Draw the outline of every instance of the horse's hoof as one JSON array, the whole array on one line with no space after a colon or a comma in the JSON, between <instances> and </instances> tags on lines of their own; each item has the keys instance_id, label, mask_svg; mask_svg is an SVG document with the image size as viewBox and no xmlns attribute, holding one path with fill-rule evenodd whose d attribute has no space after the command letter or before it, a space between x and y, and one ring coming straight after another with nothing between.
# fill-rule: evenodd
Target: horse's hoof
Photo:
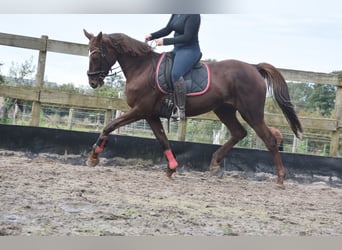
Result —
<instances>
[{"instance_id":1,"label":"horse's hoof","mask_svg":"<svg viewBox=\"0 0 342 250\"><path fill-rule=\"evenodd\" d=\"M285 185L281 182L277 182L276 185L277 187L284 190L285 189Z\"/></svg>"},{"instance_id":2,"label":"horse's hoof","mask_svg":"<svg viewBox=\"0 0 342 250\"><path fill-rule=\"evenodd\" d=\"M167 169L165 174L167 175L165 176L172 180L172 174L176 172L176 170L175 169L171 169L169 168Z\"/></svg>"},{"instance_id":3,"label":"horse's hoof","mask_svg":"<svg viewBox=\"0 0 342 250\"><path fill-rule=\"evenodd\" d=\"M97 157L89 156L87 162L86 161L87 166L92 167L96 167L94 166L98 165L99 161L99 157Z\"/></svg>"},{"instance_id":4,"label":"horse's hoof","mask_svg":"<svg viewBox=\"0 0 342 250\"><path fill-rule=\"evenodd\" d=\"M222 172L220 173L216 176L220 179L222 179L224 175L224 171L220 171Z\"/></svg>"},{"instance_id":5,"label":"horse's hoof","mask_svg":"<svg viewBox=\"0 0 342 250\"><path fill-rule=\"evenodd\" d=\"M210 175L209 176L211 177L215 175L216 175L220 168L220 166L218 165L216 166L210 166L209 171L210 169Z\"/></svg>"},{"instance_id":6,"label":"horse's hoof","mask_svg":"<svg viewBox=\"0 0 342 250\"><path fill-rule=\"evenodd\" d=\"M278 177L277 181L276 186L281 189L285 189L284 181L285 177L285 175L282 175L278 176Z\"/></svg>"}]
</instances>

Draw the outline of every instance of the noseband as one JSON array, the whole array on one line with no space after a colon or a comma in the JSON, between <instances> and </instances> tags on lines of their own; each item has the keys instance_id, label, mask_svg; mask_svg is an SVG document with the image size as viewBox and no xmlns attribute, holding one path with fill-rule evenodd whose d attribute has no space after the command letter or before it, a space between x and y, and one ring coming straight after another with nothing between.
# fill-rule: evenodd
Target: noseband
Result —
<instances>
[{"instance_id":1,"label":"noseband","mask_svg":"<svg viewBox=\"0 0 342 250\"><path fill-rule=\"evenodd\" d=\"M92 71L92 72L88 70L87 73L88 77L90 77L98 75L101 80L103 80L108 74L110 70L111 72L110 65L110 64L106 58L106 56L104 52L103 47L102 40L100 43L100 47L98 48L93 49L95 50L90 51L89 57L96 53L100 53L100 70L96 71ZM109 70L105 70L104 67L104 63L105 63L109 66Z\"/></svg>"}]
</instances>

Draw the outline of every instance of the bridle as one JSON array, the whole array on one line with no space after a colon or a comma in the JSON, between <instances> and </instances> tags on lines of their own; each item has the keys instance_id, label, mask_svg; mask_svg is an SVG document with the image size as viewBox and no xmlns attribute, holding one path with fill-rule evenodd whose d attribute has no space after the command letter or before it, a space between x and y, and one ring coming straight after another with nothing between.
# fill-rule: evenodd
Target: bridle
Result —
<instances>
[{"instance_id":1,"label":"bridle","mask_svg":"<svg viewBox=\"0 0 342 250\"><path fill-rule=\"evenodd\" d=\"M120 67L117 67L113 69L110 68L110 64L107 59L103 49L103 44L101 40L100 44L100 47L98 48L94 48L89 54L89 56L90 58L93 54L98 53L100 54L100 70L96 71L89 71L88 69L87 73L88 77L98 76L96 75L98 75L101 80L104 80L105 77L110 76L116 75L117 73L110 74L108 73ZM106 63L108 67L109 65L109 70L105 70L104 67L104 63Z\"/></svg>"},{"instance_id":2,"label":"bridle","mask_svg":"<svg viewBox=\"0 0 342 250\"><path fill-rule=\"evenodd\" d=\"M112 68L110 68L110 64L107 59L103 49L103 45L102 41L100 41L100 45L97 49L96 47L92 50L90 51L89 56L90 58L93 54L98 53L100 54L100 70L96 71L89 71L88 69L87 73L88 77L92 77L98 75L101 80L104 80L105 77L110 76L115 76L119 73L122 72L122 68L123 67L119 66ZM106 71L104 68L104 63L105 63L109 66L109 70ZM136 64L135 62L124 69L127 69ZM117 72L114 71L115 70L119 68L121 68L121 70ZM153 47L151 42L151 47L153 50L156 46L156 45ZM115 72L110 74L108 73L111 72L113 71ZM152 75L154 71L152 69ZM153 61L152 63L152 68L153 66ZM151 76L152 78L154 77L152 76Z\"/></svg>"}]
</instances>

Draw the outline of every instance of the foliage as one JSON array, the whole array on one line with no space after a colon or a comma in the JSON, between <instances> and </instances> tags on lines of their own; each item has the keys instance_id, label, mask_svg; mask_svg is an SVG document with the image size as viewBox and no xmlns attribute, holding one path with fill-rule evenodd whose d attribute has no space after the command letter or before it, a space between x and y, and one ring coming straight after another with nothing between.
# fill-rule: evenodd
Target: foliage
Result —
<instances>
[{"instance_id":1,"label":"foliage","mask_svg":"<svg viewBox=\"0 0 342 250\"><path fill-rule=\"evenodd\" d=\"M9 76L13 78L17 84L21 84L25 83L25 79L30 78L35 71L35 66L33 63L33 58L32 56L27 60L26 60L22 63L21 64L12 62L9 71Z\"/></svg>"},{"instance_id":2,"label":"foliage","mask_svg":"<svg viewBox=\"0 0 342 250\"><path fill-rule=\"evenodd\" d=\"M327 85L314 85L313 87L313 91L309 97L308 98L307 102L309 105L307 108L307 110L316 112L315 111L319 112L322 116L328 117L331 116L333 110L335 106L336 91L336 87L335 86Z\"/></svg>"},{"instance_id":3,"label":"foliage","mask_svg":"<svg viewBox=\"0 0 342 250\"><path fill-rule=\"evenodd\" d=\"M106 84L103 85L103 86L94 90L92 94L96 95L96 96L112 98L117 98L118 96L118 90L111 87Z\"/></svg>"},{"instance_id":4,"label":"foliage","mask_svg":"<svg viewBox=\"0 0 342 250\"><path fill-rule=\"evenodd\" d=\"M291 96L291 101L294 103L297 110L297 111L304 110L306 109L307 105L307 101L310 95L312 94L313 90L312 84L304 83L295 83L289 82L291 83L288 83L290 98Z\"/></svg>"},{"instance_id":5,"label":"foliage","mask_svg":"<svg viewBox=\"0 0 342 250\"><path fill-rule=\"evenodd\" d=\"M4 84L5 80L4 82L4 78L1 73L1 68L2 64L0 62L0 85L3 84Z\"/></svg>"},{"instance_id":6,"label":"foliage","mask_svg":"<svg viewBox=\"0 0 342 250\"><path fill-rule=\"evenodd\" d=\"M15 81L11 83L13 84L18 85L23 85L30 84L30 80L29 79L35 71L35 67L32 62L33 62L33 57L30 57L30 59L26 60L22 63L21 64L12 62L11 66L9 70L9 77ZM9 117L9 113L10 109L14 106L17 100L12 98L7 97L5 98L4 99L4 104L2 112L2 116L1 118L2 122L7 123L10 121ZM33 102L27 101L24 102L24 108L25 106L30 108ZM5 81L5 80L1 75L0 83L11 84L10 82Z\"/></svg>"},{"instance_id":7,"label":"foliage","mask_svg":"<svg viewBox=\"0 0 342 250\"><path fill-rule=\"evenodd\" d=\"M187 129L186 134L188 142L189 141L194 141L206 143L212 143L213 139L213 129L219 129L221 125L221 122L217 121L203 120L197 120L189 119L187 123Z\"/></svg>"},{"instance_id":8,"label":"foliage","mask_svg":"<svg viewBox=\"0 0 342 250\"><path fill-rule=\"evenodd\" d=\"M54 89L59 90L65 92L77 94L86 94L86 90L85 89L81 87L77 87L73 84L71 83L67 83L69 84L64 84L53 86L43 86L46 88L50 89Z\"/></svg>"},{"instance_id":9,"label":"foliage","mask_svg":"<svg viewBox=\"0 0 342 250\"><path fill-rule=\"evenodd\" d=\"M117 98L119 97L119 93L124 91L125 83L124 78L120 75L116 76L113 76L105 78L105 81L103 86L96 89L92 89L88 87L77 87L72 83L64 84L53 86L45 86L43 87L47 88L55 89L70 93L79 94L93 95L103 97L113 98Z\"/></svg>"},{"instance_id":10,"label":"foliage","mask_svg":"<svg viewBox=\"0 0 342 250\"><path fill-rule=\"evenodd\" d=\"M336 86L318 84L306 83L292 83L288 83L291 99L295 106L297 112L300 114L306 113L307 116L317 116L329 117L331 116L335 106L336 92L337 89Z\"/></svg>"},{"instance_id":11,"label":"foliage","mask_svg":"<svg viewBox=\"0 0 342 250\"><path fill-rule=\"evenodd\" d=\"M110 76L105 78L105 80L104 85L100 88L98 88L94 91L95 95L100 96L112 98L118 98L119 96L121 97L119 93L123 93L125 85L125 81L122 75L120 74L121 75Z\"/></svg>"}]
</instances>

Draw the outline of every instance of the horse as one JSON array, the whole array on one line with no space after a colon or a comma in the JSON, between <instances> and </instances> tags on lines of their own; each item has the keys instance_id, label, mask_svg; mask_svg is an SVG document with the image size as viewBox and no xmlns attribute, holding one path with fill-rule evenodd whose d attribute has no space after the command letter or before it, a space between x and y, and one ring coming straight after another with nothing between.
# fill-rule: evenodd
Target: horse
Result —
<instances>
[{"instance_id":1,"label":"horse","mask_svg":"<svg viewBox=\"0 0 342 250\"><path fill-rule=\"evenodd\" d=\"M220 163L232 147L247 135L247 131L241 124L236 115L238 111L241 116L263 141L272 155L277 174L276 185L281 188L285 188L284 181L286 174L278 148L276 139L264 122L264 109L267 87L273 92L273 96L297 138L301 138L302 127L290 98L287 84L280 72L273 66L267 63L251 64L237 60L229 59L220 61L206 62L210 72L210 86L206 92L200 95L186 97L186 117L194 116L213 111L230 132L230 138L213 153L209 167L210 173L214 173L220 169ZM109 134L117 128L142 119L146 120L150 126L165 155L167 162L166 176L171 178L178 165L161 122L160 111L167 95L159 90L156 86L154 72L155 62L162 55L154 51L148 43L137 40L123 33L106 34L101 32L96 36L84 29L84 34L89 40L89 68L87 72L89 84L94 89L100 87L104 84L104 79L110 72L113 65L118 62L126 79L126 102L131 109L107 124L92 147L87 160L88 166L96 166L99 162L99 156L103 151L107 143Z\"/></svg>"}]
</instances>

